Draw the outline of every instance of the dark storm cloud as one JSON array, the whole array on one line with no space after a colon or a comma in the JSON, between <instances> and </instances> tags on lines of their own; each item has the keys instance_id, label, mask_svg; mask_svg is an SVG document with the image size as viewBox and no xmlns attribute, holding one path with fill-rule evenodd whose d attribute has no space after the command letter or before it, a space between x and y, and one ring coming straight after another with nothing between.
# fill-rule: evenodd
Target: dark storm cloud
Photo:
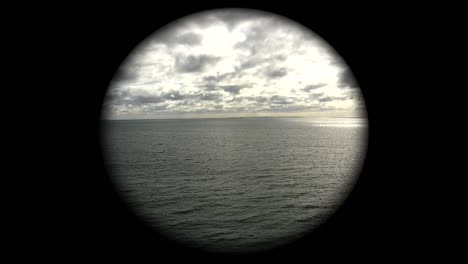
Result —
<instances>
[{"instance_id":1,"label":"dark storm cloud","mask_svg":"<svg viewBox=\"0 0 468 264\"><path fill-rule=\"evenodd\" d=\"M206 55L200 55L196 56L194 55L190 55L188 56L176 56L175 61L175 68L177 72L181 73L200 72L205 70L208 65L212 65L219 61L221 59L218 57Z\"/></svg>"},{"instance_id":2,"label":"dark storm cloud","mask_svg":"<svg viewBox=\"0 0 468 264\"><path fill-rule=\"evenodd\" d=\"M308 85L300 90L303 90L301 91L310 92L312 90L314 90L324 86L328 84L321 83L319 84Z\"/></svg>"},{"instance_id":3,"label":"dark storm cloud","mask_svg":"<svg viewBox=\"0 0 468 264\"><path fill-rule=\"evenodd\" d=\"M269 68L271 69L267 69L266 73L265 73L267 77L272 78L279 78L283 77L287 75L287 72L285 68L279 68L275 69L273 68Z\"/></svg>"},{"instance_id":4,"label":"dark storm cloud","mask_svg":"<svg viewBox=\"0 0 468 264\"><path fill-rule=\"evenodd\" d=\"M338 86L340 88L346 88L344 87L352 88L356 88L358 87L355 79L351 71L347 68L346 69L342 71L339 75Z\"/></svg>"}]
</instances>

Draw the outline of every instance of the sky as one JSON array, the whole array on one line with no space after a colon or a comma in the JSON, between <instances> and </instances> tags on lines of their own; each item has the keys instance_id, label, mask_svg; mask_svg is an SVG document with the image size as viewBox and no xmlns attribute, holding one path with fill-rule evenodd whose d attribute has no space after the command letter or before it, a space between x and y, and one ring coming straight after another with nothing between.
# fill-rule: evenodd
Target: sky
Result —
<instances>
[{"instance_id":1,"label":"sky","mask_svg":"<svg viewBox=\"0 0 468 264\"><path fill-rule=\"evenodd\" d=\"M355 117L365 117L365 106L357 83L351 71L334 49L317 35L301 25L281 16L268 13L238 9L226 9L203 12L183 18L168 25L152 34L133 50L119 68L110 84L104 104L103 119L142 119L265 116Z\"/></svg>"}]
</instances>

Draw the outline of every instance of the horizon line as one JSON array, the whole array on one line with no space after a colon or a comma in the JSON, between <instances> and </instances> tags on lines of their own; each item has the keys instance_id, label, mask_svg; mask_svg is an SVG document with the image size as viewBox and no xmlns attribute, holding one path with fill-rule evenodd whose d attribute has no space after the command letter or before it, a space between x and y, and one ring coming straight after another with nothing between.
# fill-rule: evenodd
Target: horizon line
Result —
<instances>
[{"instance_id":1,"label":"horizon line","mask_svg":"<svg viewBox=\"0 0 468 264\"><path fill-rule=\"evenodd\" d=\"M190 119L229 119L252 118L300 118L323 119L337 119L350 118L363 119L367 119L367 116L302 116L298 115L300 116L236 116L228 117L230 116L224 117L170 117L164 118L166 117L156 118L134 118L112 119L108 119L102 118L99 120L104 121L121 121L144 120L167 120Z\"/></svg>"}]
</instances>

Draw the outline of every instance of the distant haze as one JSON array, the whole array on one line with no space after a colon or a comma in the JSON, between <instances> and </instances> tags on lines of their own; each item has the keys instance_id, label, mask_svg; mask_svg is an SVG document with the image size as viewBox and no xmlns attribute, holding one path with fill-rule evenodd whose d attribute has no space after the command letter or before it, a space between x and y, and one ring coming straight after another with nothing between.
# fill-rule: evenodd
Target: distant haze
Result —
<instances>
[{"instance_id":1,"label":"distant haze","mask_svg":"<svg viewBox=\"0 0 468 264\"><path fill-rule=\"evenodd\" d=\"M334 50L318 36L304 27L288 19L267 13L237 9L224 9L205 12L187 17L168 25L147 38L131 53L118 70L110 85L104 105L103 119L137 119L223 117L276 116L358 117L366 117L365 108L359 88L351 71Z\"/></svg>"}]
</instances>

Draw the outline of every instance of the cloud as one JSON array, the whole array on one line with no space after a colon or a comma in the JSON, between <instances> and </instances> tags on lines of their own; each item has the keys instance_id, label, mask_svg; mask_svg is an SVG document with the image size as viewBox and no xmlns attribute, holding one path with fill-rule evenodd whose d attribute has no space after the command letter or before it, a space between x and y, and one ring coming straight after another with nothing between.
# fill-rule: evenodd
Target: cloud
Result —
<instances>
[{"instance_id":1,"label":"cloud","mask_svg":"<svg viewBox=\"0 0 468 264\"><path fill-rule=\"evenodd\" d=\"M284 68L269 68L268 70L267 68L265 75L270 78L279 78L283 77L287 75L287 70Z\"/></svg>"},{"instance_id":2,"label":"cloud","mask_svg":"<svg viewBox=\"0 0 468 264\"><path fill-rule=\"evenodd\" d=\"M322 97L318 98L318 101L323 102L327 102L334 101L334 98L329 96L324 96L326 97Z\"/></svg>"},{"instance_id":3,"label":"cloud","mask_svg":"<svg viewBox=\"0 0 468 264\"><path fill-rule=\"evenodd\" d=\"M220 78L218 74L218 76L208 75L210 76L204 76L203 79L204 82L212 83L216 83L220 81L222 81L223 78Z\"/></svg>"},{"instance_id":4,"label":"cloud","mask_svg":"<svg viewBox=\"0 0 468 264\"><path fill-rule=\"evenodd\" d=\"M271 112L284 112L282 113L289 112L306 112L319 110L317 106L301 105L271 105L269 109L264 109Z\"/></svg>"},{"instance_id":5,"label":"cloud","mask_svg":"<svg viewBox=\"0 0 468 264\"><path fill-rule=\"evenodd\" d=\"M244 31L245 39L242 41L237 42L234 46L234 48L244 52L248 52L247 58L252 59L253 56L257 56L256 58L262 59L270 57L272 53L276 52L278 49L278 44L281 42L274 38L274 31L278 29L272 26L269 20L265 21L263 20L250 27L249 29ZM275 58L280 61L284 57L278 56L280 57Z\"/></svg>"},{"instance_id":6,"label":"cloud","mask_svg":"<svg viewBox=\"0 0 468 264\"><path fill-rule=\"evenodd\" d=\"M240 64L240 65L235 67L236 69L236 71L242 71L248 69L253 68L265 62L267 60L263 59L255 58L254 59L250 58L248 60L241 63Z\"/></svg>"},{"instance_id":7,"label":"cloud","mask_svg":"<svg viewBox=\"0 0 468 264\"><path fill-rule=\"evenodd\" d=\"M280 54L273 57L273 59L280 61L281 61L281 62L286 60L287 58L288 57L284 54Z\"/></svg>"},{"instance_id":8,"label":"cloud","mask_svg":"<svg viewBox=\"0 0 468 264\"><path fill-rule=\"evenodd\" d=\"M356 102L362 101L363 99L361 94L359 90L355 89L346 89L348 90L344 90L342 93L345 97L346 95L348 100L349 99L356 100Z\"/></svg>"},{"instance_id":9,"label":"cloud","mask_svg":"<svg viewBox=\"0 0 468 264\"><path fill-rule=\"evenodd\" d=\"M324 94L322 91L321 93L317 93L309 94L309 99L313 101L314 100L318 100L321 96L322 98Z\"/></svg>"},{"instance_id":10,"label":"cloud","mask_svg":"<svg viewBox=\"0 0 468 264\"><path fill-rule=\"evenodd\" d=\"M221 113L244 112L252 113L267 111L276 113L298 111L319 111L340 107L348 109L355 109L360 97L359 89L335 89L356 86L353 76L345 64L336 65L332 62L341 60L331 57L337 53L323 55L332 51L319 46L320 40L294 24L288 24L287 20L267 13L237 9L230 9L222 11L208 11L184 18L159 31L137 48L120 68L112 82L105 102L117 115L124 113L130 115L157 116L159 111L169 114L217 112Z\"/></svg>"},{"instance_id":11,"label":"cloud","mask_svg":"<svg viewBox=\"0 0 468 264\"><path fill-rule=\"evenodd\" d=\"M220 89L219 86L218 86L214 84L202 84L204 85L199 85L198 88L201 88L206 91L215 91Z\"/></svg>"},{"instance_id":12,"label":"cloud","mask_svg":"<svg viewBox=\"0 0 468 264\"><path fill-rule=\"evenodd\" d=\"M175 43L186 45L199 45L201 42L201 37L198 35L194 33L184 33L186 34L178 35L174 40Z\"/></svg>"},{"instance_id":13,"label":"cloud","mask_svg":"<svg viewBox=\"0 0 468 264\"><path fill-rule=\"evenodd\" d=\"M266 51L268 47L267 47L266 43L269 36L268 32L268 28L264 26L256 26L250 28L245 34L245 39L242 41L235 44L234 48L249 52L249 57L251 57L262 53Z\"/></svg>"},{"instance_id":14,"label":"cloud","mask_svg":"<svg viewBox=\"0 0 468 264\"><path fill-rule=\"evenodd\" d=\"M212 83L216 83L220 82L224 80L229 80L238 75L237 72L225 72L227 73L219 74L219 72L216 76L212 75L204 76L203 79L204 82Z\"/></svg>"},{"instance_id":15,"label":"cloud","mask_svg":"<svg viewBox=\"0 0 468 264\"><path fill-rule=\"evenodd\" d=\"M220 85L212 83L206 83L208 84L203 84L196 86L199 88L201 88L206 91L213 91L222 90L224 91L232 94L235 95L239 94L242 89L246 88L251 87L251 84L230 85Z\"/></svg>"},{"instance_id":16,"label":"cloud","mask_svg":"<svg viewBox=\"0 0 468 264\"><path fill-rule=\"evenodd\" d=\"M160 103L164 101L161 97L152 95L128 95L130 94L125 95L121 94L121 95L113 97L108 103L110 105L121 106L130 105L135 106L151 104L156 104Z\"/></svg>"},{"instance_id":17,"label":"cloud","mask_svg":"<svg viewBox=\"0 0 468 264\"><path fill-rule=\"evenodd\" d=\"M145 93L137 94L129 94L128 91L122 91L116 96L112 100L112 105L126 105L139 106L144 105L159 104L168 101L181 101L187 99L189 99L193 96L189 95L184 95L177 91L172 91L158 95L149 94Z\"/></svg>"},{"instance_id":18,"label":"cloud","mask_svg":"<svg viewBox=\"0 0 468 264\"><path fill-rule=\"evenodd\" d=\"M303 90L301 91L310 92L312 90L314 90L327 85L328 84L321 83L319 84L308 85L300 90Z\"/></svg>"},{"instance_id":19,"label":"cloud","mask_svg":"<svg viewBox=\"0 0 468 264\"><path fill-rule=\"evenodd\" d=\"M237 95L238 93L239 95L240 90L244 88L245 88L245 86L239 85L225 85L227 86L222 86L222 89L227 92L233 94Z\"/></svg>"},{"instance_id":20,"label":"cloud","mask_svg":"<svg viewBox=\"0 0 468 264\"><path fill-rule=\"evenodd\" d=\"M221 105L215 105L214 108L216 111L222 111L224 108L224 106L220 104Z\"/></svg>"},{"instance_id":21,"label":"cloud","mask_svg":"<svg viewBox=\"0 0 468 264\"><path fill-rule=\"evenodd\" d=\"M318 93L310 94L309 97L310 100L317 100L321 97L323 97L324 93L322 92L320 93Z\"/></svg>"},{"instance_id":22,"label":"cloud","mask_svg":"<svg viewBox=\"0 0 468 264\"><path fill-rule=\"evenodd\" d=\"M151 43L158 44L163 44L169 47L175 47L173 46L178 45L195 46L201 44L202 40L202 37L198 34L191 32L180 33L176 30L172 30L168 29L161 32L155 37L151 39Z\"/></svg>"},{"instance_id":23,"label":"cloud","mask_svg":"<svg viewBox=\"0 0 468 264\"><path fill-rule=\"evenodd\" d=\"M154 105L150 105L142 111L149 113L160 112L164 112L168 110L169 108L170 107L166 104L152 104Z\"/></svg>"},{"instance_id":24,"label":"cloud","mask_svg":"<svg viewBox=\"0 0 468 264\"><path fill-rule=\"evenodd\" d=\"M177 101L183 100L187 97L184 95L180 94L180 92L178 91L172 91L167 93L163 95L162 94L162 98L166 100Z\"/></svg>"},{"instance_id":25,"label":"cloud","mask_svg":"<svg viewBox=\"0 0 468 264\"><path fill-rule=\"evenodd\" d=\"M268 100L272 103L270 104L291 104L295 102L291 99L291 98L283 96L275 95Z\"/></svg>"},{"instance_id":26,"label":"cloud","mask_svg":"<svg viewBox=\"0 0 468 264\"><path fill-rule=\"evenodd\" d=\"M200 100L207 101L220 101L222 97L222 95L217 93L209 93L205 94L205 93L200 96Z\"/></svg>"},{"instance_id":27,"label":"cloud","mask_svg":"<svg viewBox=\"0 0 468 264\"><path fill-rule=\"evenodd\" d=\"M349 68L345 68L338 76L339 80L338 81L338 87L341 88L346 88L344 87L353 88L358 88L357 83L352 73Z\"/></svg>"},{"instance_id":28,"label":"cloud","mask_svg":"<svg viewBox=\"0 0 468 264\"><path fill-rule=\"evenodd\" d=\"M237 61L235 67L234 65L235 70L236 71L232 72L230 76L231 78L236 77L240 78L247 74L246 70L258 67L259 66L270 63L269 58L265 58L260 56L246 56L248 57L243 57L238 60L240 61Z\"/></svg>"},{"instance_id":29,"label":"cloud","mask_svg":"<svg viewBox=\"0 0 468 264\"><path fill-rule=\"evenodd\" d=\"M115 74L113 80L115 82L122 83L126 83L134 81L138 78L137 70L131 67L119 67L119 68Z\"/></svg>"},{"instance_id":30,"label":"cloud","mask_svg":"<svg viewBox=\"0 0 468 264\"><path fill-rule=\"evenodd\" d=\"M323 102L340 101L347 100L348 98L348 96L325 96L318 98L318 101Z\"/></svg>"},{"instance_id":31,"label":"cloud","mask_svg":"<svg viewBox=\"0 0 468 264\"><path fill-rule=\"evenodd\" d=\"M215 16L217 20L222 21L230 31L234 29L242 22L254 19L261 17L265 17L269 14L258 11L249 11L237 9L233 8L234 9L229 9L218 12Z\"/></svg>"},{"instance_id":32,"label":"cloud","mask_svg":"<svg viewBox=\"0 0 468 264\"><path fill-rule=\"evenodd\" d=\"M262 96L241 96L243 97L238 97L234 100L238 102L247 101L254 102L258 104L263 104L269 102L269 98Z\"/></svg>"},{"instance_id":33,"label":"cloud","mask_svg":"<svg viewBox=\"0 0 468 264\"><path fill-rule=\"evenodd\" d=\"M260 96L256 96L254 100L258 103L265 103L269 101L266 97Z\"/></svg>"},{"instance_id":34,"label":"cloud","mask_svg":"<svg viewBox=\"0 0 468 264\"><path fill-rule=\"evenodd\" d=\"M218 57L207 55L190 55L188 56L176 56L175 61L175 68L177 72L182 73L200 72L205 70L208 65L212 65L219 61L221 59Z\"/></svg>"}]
</instances>

